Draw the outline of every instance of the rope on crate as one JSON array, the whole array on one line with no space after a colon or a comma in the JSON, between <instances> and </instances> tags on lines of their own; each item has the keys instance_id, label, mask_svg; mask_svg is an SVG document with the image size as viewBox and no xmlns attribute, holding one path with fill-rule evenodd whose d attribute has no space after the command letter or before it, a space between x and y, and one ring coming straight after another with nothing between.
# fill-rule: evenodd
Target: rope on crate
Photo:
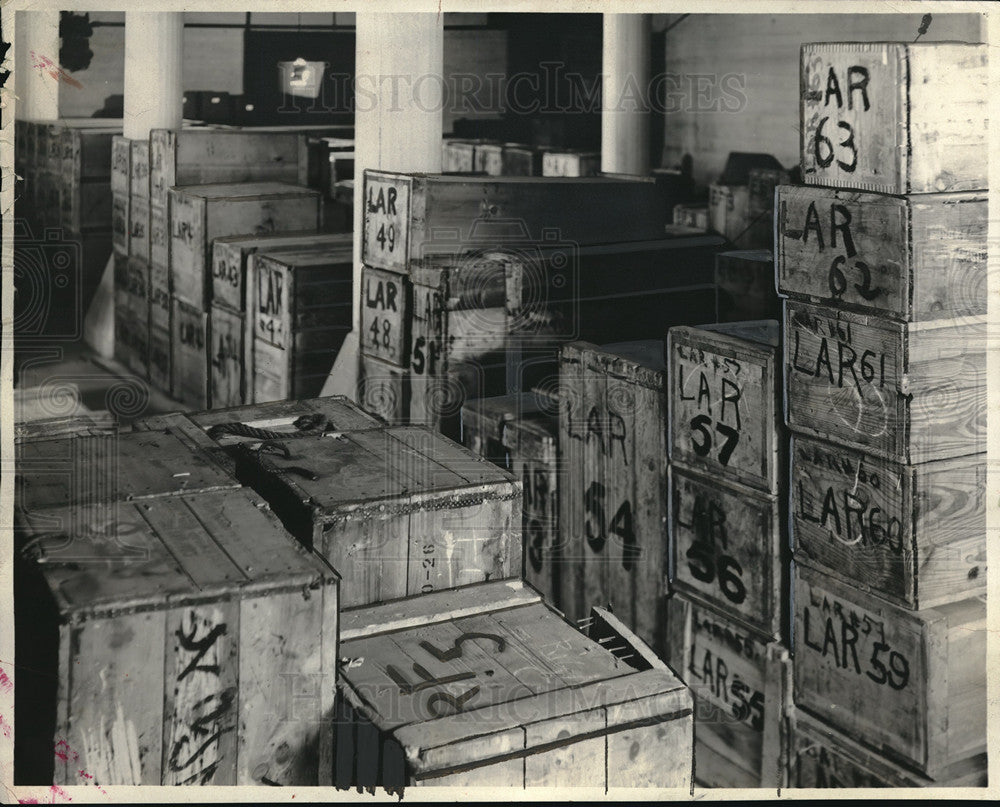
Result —
<instances>
[{"instance_id":1,"label":"rope on crate","mask_svg":"<svg viewBox=\"0 0 1000 807\"><path fill-rule=\"evenodd\" d=\"M327 429L327 419L322 413L312 413L299 416L292 424L298 431L293 433L282 432L254 427L244 423L235 421L217 424L211 427L207 433L210 438L215 439L225 435L247 437L252 439L267 440L284 439L320 435Z\"/></svg>"}]
</instances>

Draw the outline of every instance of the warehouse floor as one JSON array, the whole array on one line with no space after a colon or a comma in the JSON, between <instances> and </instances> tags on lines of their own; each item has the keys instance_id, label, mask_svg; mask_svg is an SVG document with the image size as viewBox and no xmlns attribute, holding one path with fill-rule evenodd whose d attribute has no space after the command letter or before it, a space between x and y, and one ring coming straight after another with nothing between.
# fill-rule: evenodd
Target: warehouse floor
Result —
<instances>
[{"instance_id":1,"label":"warehouse floor","mask_svg":"<svg viewBox=\"0 0 1000 807\"><path fill-rule=\"evenodd\" d=\"M109 411L124 425L139 417L160 413L188 409L184 405L166 395L133 373L116 360L100 357L82 342L60 342L51 344L41 343L17 349L15 376L15 421L30 420L48 417L85 415L89 412Z\"/></svg>"}]
</instances>

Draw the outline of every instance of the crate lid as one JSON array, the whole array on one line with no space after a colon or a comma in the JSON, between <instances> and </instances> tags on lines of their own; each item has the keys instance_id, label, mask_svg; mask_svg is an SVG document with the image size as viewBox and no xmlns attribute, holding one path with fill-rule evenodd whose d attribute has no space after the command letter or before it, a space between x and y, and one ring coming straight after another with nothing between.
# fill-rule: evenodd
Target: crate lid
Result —
<instances>
[{"instance_id":1,"label":"crate lid","mask_svg":"<svg viewBox=\"0 0 1000 807\"><path fill-rule=\"evenodd\" d=\"M337 518L356 507L374 507L380 513L405 511L412 508L433 506L433 500L443 497L507 498L515 495L516 478L461 446L425 427L390 427L289 440L282 443L289 453L272 453L263 445L243 444L237 459L238 471L257 477L250 483L260 490L289 489L323 517ZM364 513L353 512L355 517L364 517Z\"/></svg>"},{"instance_id":2,"label":"crate lid","mask_svg":"<svg viewBox=\"0 0 1000 807\"><path fill-rule=\"evenodd\" d=\"M414 773L482 762L501 753L497 740L513 732L516 740L505 751L530 754L532 748L596 728L602 734L637 720L680 715L691 708L689 691L663 663L650 667L644 659L637 669L610 651L618 638L635 647L642 643L628 630L604 643L590 639L541 601L540 595L518 579L479 584L342 612L338 687L350 704L383 731L391 732L401 746Z\"/></svg>"},{"instance_id":3,"label":"crate lid","mask_svg":"<svg viewBox=\"0 0 1000 807\"><path fill-rule=\"evenodd\" d=\"M258 234L246 234L218 237L213 240L213 244L233 245L242 248L254 248L273 247L285 244L294 245L319 244L328 245L353 244L353 233L341 234L326 233L315 230L303 230L301 231L282 231Z\"/></svg>"},{"instance_id":4,"label":"crate lid","mask_svg":"<svg viewBox=\"0 0 1000 807\"><path fill-rule=\"evenodd\" d=\"M248 199L264 197L273 198L305 196L319 196L319 192L308 188L287 183L275 182L234 182L227 183L192 185L179 186L170 188L170 192L176 194L211 200L226 199Z\"/></svg>"},{"instance_id":5,"label":"crate lid","mask_svg":"<svg viewBox=\"0 0 1000 807\"><path fill-rule=\"evenodd\" d=\"M102 505L62 508L30 515L24 522L31 539L22 552L33 561L50 588L63 619L75 621L141 610L156 610L232 596L258 596L267 592L315 587L336 579L336 573L322 559L304 549L282 526L261 498L243 489Z\"/></svg>"},{"instance_id":6,"label":"crate lid","mask_svg":"<svg viewBox=\"0 0 1000 807\"><path fill-rule=\"evenodd\" d=\"M696 330L705 331L763 345L776 348L780 346L781 330L779 323L775 320L764 319L760 320L745 321L726 323L713 323L696 326Z\"/></svg>"},{"instance_id":7,"label":"crate lid","mask_svg":"<svg viewBox=\"0 0 1000 807\"><path fill-rule=\"evenodd\" d=\"M297 268L338 267L346 263L353 263L353 251L351 245L317 245L313 247L279 249L258 251L256 259L274 264L279 264L293 270Z\"/></svg>"},{"instance_id":8,"label":"crate lid","mask_svg":"<svg viewBox=\"0 0 1000 807\"><path fill-rule=\"evenodd\" d=\"M294 424L300 417L314 415L322 416L327 429L334 431L351 431L377 428L382 425L378 419L367 413L346 397L338 395L311 399L278 401L260 404L252 404L224 409L214 409L189 414L188 418L197 426L206 431L218 427L223 427L219 432L226 432L225 427L235 424L287 434L293 436L302 431ZM226 436L220 433L216 440L225 440Z\"/></svg>"},{"instance_id":9,"label":"crate lid","mask_svg":"<svg viewBox=\"0 0 1000 807\"><path fill-rule=\"evenodd\" d=\"M23 443L18 446L18 505L20 510L28 511L98 502L135 500L153 497L238 488L239 484L200 447L172 429L56 438Z\"/></svg>"}]
</instances>

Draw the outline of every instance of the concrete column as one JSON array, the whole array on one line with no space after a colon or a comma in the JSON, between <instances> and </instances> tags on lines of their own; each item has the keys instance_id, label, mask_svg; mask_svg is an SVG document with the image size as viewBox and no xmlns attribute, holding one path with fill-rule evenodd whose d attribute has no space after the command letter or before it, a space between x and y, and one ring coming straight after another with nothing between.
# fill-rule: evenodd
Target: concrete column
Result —
<instances>
[{"instance_id":1,"label":"concrete column","mask_svg":"<svg viewBox=\"0 0 1000 807\"><path fill-rule=\"evenodd\" d=\"M123 135L130 139L146 139L153 128L179 128L182 121L182 100L183 14L179 12L126 12Z\"/></svg>"},{"instance_id":2,"label":"concrete column","mask_svg":"<svg viewBox=\"0 0 1000 807\"><path fill-rule=\"evenodd\" d=\"M361 241L363 221L363 173L366 168L405 172L439 173L441 169L443 74L443 17L436 13L358 13L356 17L356 64L354 251L354 286L353 331L342 347L334 369L323 393L356 396L359 357L358 336L360 332L361 298Z\"/></svg>"},{"instance_id":3,"label":"concrete column","mask_svg":"<svg viewBox=\"0 0 1000 807\"><path fill-rule=\"evenodd\" d=\"M602 84L602 171L615 173L646 174L650 171L650 113L646 104L650 75L650 14L604 14Z\"/></svg>"},{"instance_id":4,"label":"concrete column","mask_svg":"<svg viewBox=\"0 0 1000 807\"><path fill-rule=\"evenodd\" d=\"M123 135L130 139L148 139L151 128L177 128L181 127L183 104L182 96L183 12L126 12L123 123ZM114 315L113 258L109 260L84 321L84 340L100 356L111 359L114 349Z\"/></svg>"},{"instance_id":5,"label":"concrete column","mask_svg":"<svg viewBox=\"0 0 1000 807\"><path fill-rule=\"evenodd\" d=\"M23 120L42 121L53 121L59 118L59 91L61 80L58 74L59 56L59 11L42 10L16 11L15 26L15 70L14 81L17 95L16 117Z\"/></svg>"}]
</instances>

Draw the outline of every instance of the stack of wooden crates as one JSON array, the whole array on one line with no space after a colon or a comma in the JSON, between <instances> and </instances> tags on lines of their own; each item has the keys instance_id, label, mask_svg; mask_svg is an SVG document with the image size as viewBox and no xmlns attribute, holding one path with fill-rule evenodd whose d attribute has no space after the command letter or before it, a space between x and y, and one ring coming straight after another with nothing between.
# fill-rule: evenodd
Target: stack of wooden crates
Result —
<instances>
[{"instance_id":1,"label":"stack of wooden crates","mask_svg":"<svg viewBox=\"0 0 1000 807\"><path fill-rule=\"evenodd\" d=\"M792 786L971 785L985 782L986 710L986 222L986 46L949 43L810 44L802 48L802 164L806 186L778 188L777 285L785 301L786 422L793 434L790 461L790 519L796 564L794 587L794 712Z\"/></svg>"}]
</instances>

